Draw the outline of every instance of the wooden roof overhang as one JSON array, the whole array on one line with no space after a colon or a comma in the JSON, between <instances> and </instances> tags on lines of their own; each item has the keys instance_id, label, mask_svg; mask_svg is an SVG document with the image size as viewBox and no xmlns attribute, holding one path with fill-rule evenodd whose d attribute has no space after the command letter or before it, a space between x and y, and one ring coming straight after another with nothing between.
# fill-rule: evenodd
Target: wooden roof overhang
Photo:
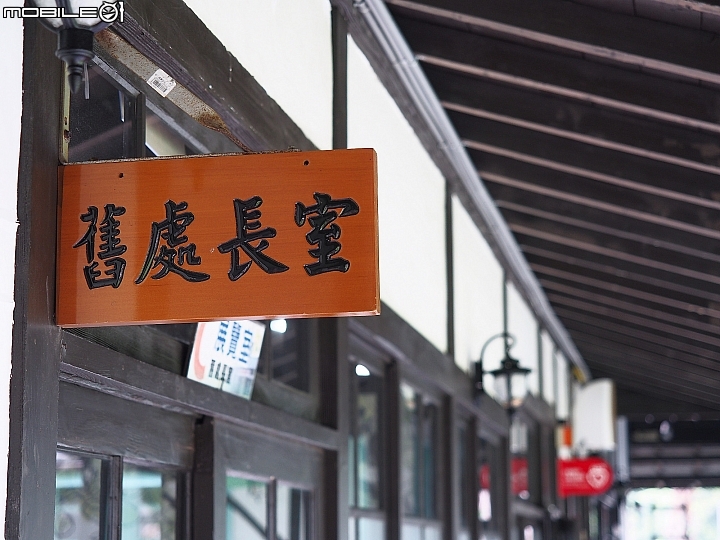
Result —
<instances>
[{"instance_id":1,"label":"wooden roof overhang","mask_svg":"<svg viewBox=\"0 0 720 540\"><path fill-rule=\"evenodd\" d=\"M386 0L387 7L417 60L476 169L507 224L554 310L594 376L614 378L621 394L646 397L657 406L680 409L720 409L720 35L720 1L690 2L679 0L587 0L583 3L564 0Z\"/></svg>"}]
</instances>

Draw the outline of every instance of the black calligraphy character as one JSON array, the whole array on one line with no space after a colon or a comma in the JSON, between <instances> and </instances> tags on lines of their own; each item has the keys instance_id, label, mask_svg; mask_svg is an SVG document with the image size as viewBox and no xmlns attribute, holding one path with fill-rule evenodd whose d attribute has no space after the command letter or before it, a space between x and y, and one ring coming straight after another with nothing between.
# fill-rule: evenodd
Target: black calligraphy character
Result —
<instances>
[{"instance_id":1,"label":"black calligraphy character","mask_svg":"<svg viewBox=\"0 0 720 540\"><path fill-rule=\"evenodd\" d=\"M169 199L165 204L166 218L163 222L153 222L151 229L151 239L147 254L139 276L135 281L137 285L144 281L151 270L159 266L159 271L150 278L155 279L160 279L172 272L191 282L201 282L210 278L209 274L193 271L183 268L186 264L196 266L201 264L201 257L195 254L196 246L193 242L183 246L188 241L188 237L184 234L187 228L194 220L194 215L190 212L184 212L189 207L187 202L176 203ZM160 239L165 241L166 245L160 245Z\"/></svg>"},{"instance_id":2,"label":"black calligraphy character","mask_svg":"<svg viewBox=\"0 0 720 540\"><path fill-rule=\"evenodd\" d=\"M306 236L307 242L318 247L307 251L311 256L317 259L316 263L303 265L307 273L311 276L333 271L348 272L351 262L341 257L333 257L341 250L341 244L337 241L341 233L340 227L334 222L337 218L351 216L359 213L359 207L355 201L349 198L333 200L329 194L315 192L313 196L317 204L307 207L300 202L295 204L295 222L297 226L302 226L305 222L307 216L312 229ZM339 214L334 210L340 210Z\"/></svg>"},{"instance_id":3,"label":"black calligraphy character","mask_svg":"<svg viewBox=\"0 0 720 540\"><path fill-rule=\"evenodd\" d=\"M261 211L257 210L263 202L259 196L254 196L247 200L234 199L234 205L237 237L219 245L218 250L223 254L230 253L231 257L230 269L228 273L230 280L235 281L246 273L254 261L264 272L270 274L280 273L289 270L287 266L262 253L269 245L267 239L276 237L276 229L269 227L260 230L261 225L260 221ZM250 260L240 265L240 249L248 256ZM250 243L258 240L260 240L256 247Z\"/></svg>"},{"instance_id":4,"label":"black calligraphy character","mask_svg":"<svg viewBox=\"0 0 720 540\"><path fill-rule=\"evenodd\" d=\"M102 260L107 269L104 274L109 277L98 279L102 274L97 268L99 264L95 259L95 236L97 232L97 222L98 212L97 207L93 206L88 207L88 212L80 216L81 221L89 223L87 231L83 237L72 247L76 248L85 245L86 253L86 258L88 265L84 267L84 274L89 289L93 289L106 286L119 287L122 281L126 264L125 259L120 257L127 250L126 246L121 244L120 236L120 222L116 217L125 214L125 207L108 204L104 207L105 215L100 227L100 233L101 244L99 245L98 258Z\"/></svg>"}]
</instances>

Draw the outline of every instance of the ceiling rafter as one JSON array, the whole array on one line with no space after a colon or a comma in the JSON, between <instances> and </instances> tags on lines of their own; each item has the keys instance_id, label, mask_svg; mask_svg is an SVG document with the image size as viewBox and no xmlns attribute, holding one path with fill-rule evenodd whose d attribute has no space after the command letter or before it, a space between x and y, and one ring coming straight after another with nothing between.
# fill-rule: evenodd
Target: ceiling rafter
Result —
<instances>
[{"instance_id":1,"label":"ceiling rafter","mask_svg":"<svg viewBox=\"0 0 720 540\"><path fill-rule=\"evenodd\" d=\"M547 279L540 279L541 285L547 290L558 292L586 301L594 302L598 304L614 307L631 313L637 315L653 319L677 326L684 326L705 332L706 333L720 335L720 326L686 317L679 316L668 313L658 309L649 308L602 294L590 292L588 290L555 282Z\"/></svg>"},{"instance_id":2,"label":"ceiling rafter","mask_svg":"<svg viewBox=\"0 0 720 540\"><path fill-rule=\"evenodd\" d=\"M720 167L682 158L669 154L648 150L643 148L571 131L492 112L447 101L441 101L442 106L447 110L530 130L553 136L567 139L597 147L629 154L640 157L713 174L720 174ZM535 164L545 163L553 168L559 164L548 160L536 159ZM596 173L569 166L564 166L582 171L581 176L594 177ZM477 141L462 141L471 148L475 144L475 149L480 149ZM524 157L527 162L533 162L531 156ZM501 155L511 156L497 149ZM609 178L609 175L600 175Z\"/></svg>"}]
</instances>

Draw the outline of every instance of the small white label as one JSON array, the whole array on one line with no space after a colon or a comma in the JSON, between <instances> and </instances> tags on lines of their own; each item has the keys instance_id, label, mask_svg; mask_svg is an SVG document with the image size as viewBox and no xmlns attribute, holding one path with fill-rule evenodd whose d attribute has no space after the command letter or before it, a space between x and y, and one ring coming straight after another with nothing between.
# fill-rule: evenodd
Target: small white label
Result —
<instances>
[{"instance_id":1,"label":"small white label","mask_svg":"<svg viewBox=\"0 0 720 540\"><path fill-rule=\"evenodd\" d=\"M175 80L168 74L161 69L157 69L148 80L148 84L154 88L162 97L167 97L167 96L177 84Z\"/></svg>"}]
</instances>

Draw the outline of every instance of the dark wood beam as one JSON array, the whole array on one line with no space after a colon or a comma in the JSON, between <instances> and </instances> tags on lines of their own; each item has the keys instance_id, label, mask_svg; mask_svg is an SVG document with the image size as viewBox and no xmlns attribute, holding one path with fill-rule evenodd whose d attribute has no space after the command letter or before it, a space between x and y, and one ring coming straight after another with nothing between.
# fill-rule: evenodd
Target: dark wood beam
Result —
<instances>
[{"instance_id":1,"label":"dark wood beam","mask_svg":"<svg viewBox=\"0 0 720 540\"><path fill-rule=\"evenodd\" d=\"M559 137L451 112L449 115L478 169L512 176L510 170L547 169L564 179L569 177L581 181L607 185L678 202L682 202L703 208L718 210L720 205L714 197L717 193L717 174L688 169L684 167L610 150L593 147L584 143L566 140Z\"/></svg>"},{"instance_id":2,"label":"dark wood beam","mask_svg":"<svg viewBox=\"0 0 720 540\"><path fill-rule=\"evenodd\" d=\"M614 347L601 339L585 336L577 336L576 341L581 349L585 354L605 359L610 358L625 364L645 373L652 373L670 384L677 384L688 383L687 389L691 389L695 387L702 391L712 392L719 400L720 382L720 372L716 370L705 369L698 367L689 370L686 366L678 365L660 355L638 351L629 352L624 348Z\"/></svg>"},{"instance_id":3,"label":"dark wood beam","mask_svg":"<svg viewBox=\"0 0 720 540\"><path fill-rule=\"evenodd\" d=\"M720 240L720 231L704 224L696 224L666 217L661 214L636 209L632 203L625 205L610 203L599 200L590 193L586 196L578 195L563 189L555 189L497 174L488 172L481 172L484 182L489 182L517 190L521 190L534 194L589 208L598 211L614 214L621 217L644 222L675 230L716 240ZM512 200L512 196L504 198ZM577 190L583 190L579 186Z\"/></svg>"},{"instance_id":4,"label":"dark wood beam","mask_svg":"<svg viewBox=\"0 0 720 540\"><path fill-rule=\"evenodd\" d=\"M602 365L604 374L612 379L631 380L630 387L637 388L645 388L647 392L656 395L667 393L673 394L684 400L714 407L720 406L720 401L717 392L707 391L699 391L695 392L691 386L685 386L654 375L652 371L636 370L620 359L604 356L600 358L586 355L590 366Z\"/></svg>"},{"instance_id":5,"label":"dark wood beam","mask_svg":"<svg viewBox=\"0 0 720 540\"><path fill-rule=\"evenodd\" d=\"M624 323L632 324L641 328L645 328L668 335L675 336L720 349L720 338L718 338L698 332L677 327L676 325L664 323L603 306L596 304L552 293L547 295L551 304L571 307L591 313L609 318Z\"/></svg>"},{"instance_id":6,"label":"dark wood beam","mask_svg":"<svg viewBox=\"0 0 720 540\"><path fill-rule=\"evenodd\" d=\"M710 334L720 335L720 328L717 324L682 316L675 315L666 311L646 307L636 302L621 300L614 295L609 295L596 292L592 292L585 288L581 288L547 279L540 279L540 283L546 291L560 292L567 296L603 305L614 307L642 317L653 319L677 326L683 326Z\"/></svg>"},{"instance_id":7,"label":"dark wood beam","mask_svg":"<svg viewBox=\"0 0 720 540\"><path fill-rule=\"evenodd\" d=\"M643 139L634 139L631 144L611 139L602 138L595 135L586 134L573 130L563 129L481 109L443 100L441 105L451 114L461 114L474 117L484 121L496 122L512 127L527 130L594 147L610 150L685 168L713 174L720 174L720 168L715 164L709 164L687 159L663 152L637 146Z\"/></svg>"},{"instance_id":8,"label":"dark wood beam","mask_svg":"<svg viewBox=\"0 0 720 540\"><path fill-rule=\"evenodd\" d=\"M568 330L574 338L581 339L585 337L591 339L596 339L629 351L637 351L663 357L669 361L680 366L684 366L688 369L694 369L695 366L720 372L720 359L710 359L685 353L666 347L662 346L657 343L634 338L632 336L609 331L601 327L577 322L570 319L565 319L565 324Z\"/></svg>"},{"instance_id":9,"label":"dark wood beam","mask_svg":"<svg viewBox=\"0 0 720 540\"><path fill-rule=\"evenodd\" d=\"M649 386L640 384L632 379L615 379L618 401L618 414L628 413L637 415L642 414L643 418L649 413L657 414L688 413L695 413L699 411L718 411L718 405L711 403L701 403L677 394L661 391ZM595 367L592 374L597 378L613 378L611 373L606 368ZM628 394L632 397L627 398Z\"/></svg>"},{"instance_id":10,"label":"dark wood beam","mask_svg":"<svg viewBox=\"0 0 720 540\"><path fill-rule=\"evenodd\" d=\"M563 254L582 257L598 262L610 262L614 266L621 269L626 269L650 277L671 280L675 280L684 285L717 294L720 283L720 277L709 273L699 272L693 269L654 260L613 249L595 245L589 242L576 240L550 233L534 230L530 228L511 224L511 229L515 234L521 244L544 248Z\"/></svg>"},{"instance_id":11,"label":"dark wood beam","mask_svg":"<svg viewBox=\"0 0 720 540\"><path fill-rule=\"evenodd\" d=\"M526 258L532 263L545 264L564 269L568 271L583 273L593 273L603 279L609 276L618 283L625 283L630 286L655 293L673 295L681 300L687 297L693 298L695 302L702 300L716 302L720 302L720 295L713 291L697 286L689 286L678 283L674 280L661 279L615 264L608 264L606 260L592 260L581 257L582 253L569 254L527 243L519 245Z\"/></svg>"},{"instance_id":12,"label":"dark wood beam","mask_svg":"<svg viewBox=\"0 0 720 540\"><path fill-rule=\"evenodd\" d=\"M448 109L468 108L467 114L513 123L526 123L528 129L554 129L567 138L581 139L589 144L603 145L611 140L616 143L616 149L645 157L658 156L654 159L671 162L675 159L690 166L707 165L714 167L720 165L720 156L716 153L707 151L718 147L716 131L705 132L684 127L676 123L646 118L563 98L553 95L467 75L425 63L423 67L427 77L444 106Z\"/></svg>"},{"instance_id":13,"label":"dark wood beam","mask_svg":"<svg viewBox=\"0 0 720 540\"><path fill-rule=\"evenodd\" d=\"M660 344L668 348L716 361L720 358L720 353L712 349L700 346L694 343L688 343L679 339L675 336L669 337L663 333L656 333L637 328L632 325L596 314L589 314L585 311L575 309L571 306L567 307L557 305L554 309L561 319L571 325L571 321L576 321L581 324L587 325L588 328L597 327L623 335L629 336L635 339Z\"/></svg>"},{"instance_id":14,"label":"dark wood beam","mask_svg":"<svg viewBox=\"0 0 720 540\"><path fill-rule=\"evenodd\" d=\"M640 258L657 263L657 267L664 265L680 268L691 267L694 271L711 275L715 273L718 263L714 261L708 261L709 257L693 257L686 253L679 253L675 250L669 250L655 245L651 242L641 243L567 226L553 221L544 220L502 209L503 216L513 229L520 234L529 229L534 230L536 237L547 239L554 237L564 238L569 242L592 245L598 248L610 250ZM538 197L536 201L538 206L545 207L549 201ZM630 222L626 225L630 227L634 224ZM523 195L526 199L531 197ZM490 191L496 192L494 188ZM504 197L508 196L505 192Z\"/></svg>"},{"instance_id":15,"label":"dark wood beam","mask_svg":"<svg viewBox=\"0 0 720 540\"><path fill-rule=\"evenodd\" d=\"M662 305L677 311L683 311L706 318L720 319L720 310L704 305L700 305L685 301L676 300L663 295L645 292L637 289L620 285L610 280L600 280L581 274L569 272L548 266L537 264L530 264L533 270L540 279L554 280L564 284L570 283L596 289L600 291L605 291L606 295L612 295L612 297L628 297L649 303Z\"/></svg>"},{"instance_id":16,"label":"dark wood beam","mask_svg":"<svg viewBox=\"0 0 720 540\"><path fill-rule=\"evenodd\" d=\"M632 103L624 100L607 97L558 85L539 82L522 76L512 75L495 70L475 66L431 55L420 54L416 57L425 65L431 65L469 76L484 79L507 86L557 97L576 103L581 103L601 109L605 109L655 121L665 122L688 128L703 130L709 133L716 133L720 132L720 127L709 121Z\"/></svg>"},{"instance_id":17,"label":"dark wood beam","mask_svg":"<svg viewBox=\"0 0 720 540\"><path fill-rule=\"evenodd\" d=\"M496 204L506 216L511 215L508 221L513 221L521 224L556 223L563 226L563 230L570 228L625 240L645 246L651 246L720 264L720 254L699 249L695 247L668 241L664 239L619 228L622 224L606 220L602 223L598 223L588 220L585 215L578 218L556 212L544 210L536 207L519 204L515 202L503 200L496 200ZM536 218L532 220L528 219L524 222L522 216Z\"/></svg>"},{"instance_id":18,"label":"dark wood beam","mask_svg":"<svg viewBox=\"0 0 720 540\"><path fill-rule=\"evenodd\" d=\"M508 0L501 3L479 3L472 0L420 0L415 2L388 0L396 14L427 20L438 25L459 28L470 33L489 36L574 57L585 58L635 71L657 74L669 79L680 79L694 84L703 83L716 86L720 83L720 71L715 60L720 53L720 47L715 38L715 33L655 21L629 13L625 15L587 5L561 0L550 0L539 5L531 0Z\"/></svg>"}]
</instances>

